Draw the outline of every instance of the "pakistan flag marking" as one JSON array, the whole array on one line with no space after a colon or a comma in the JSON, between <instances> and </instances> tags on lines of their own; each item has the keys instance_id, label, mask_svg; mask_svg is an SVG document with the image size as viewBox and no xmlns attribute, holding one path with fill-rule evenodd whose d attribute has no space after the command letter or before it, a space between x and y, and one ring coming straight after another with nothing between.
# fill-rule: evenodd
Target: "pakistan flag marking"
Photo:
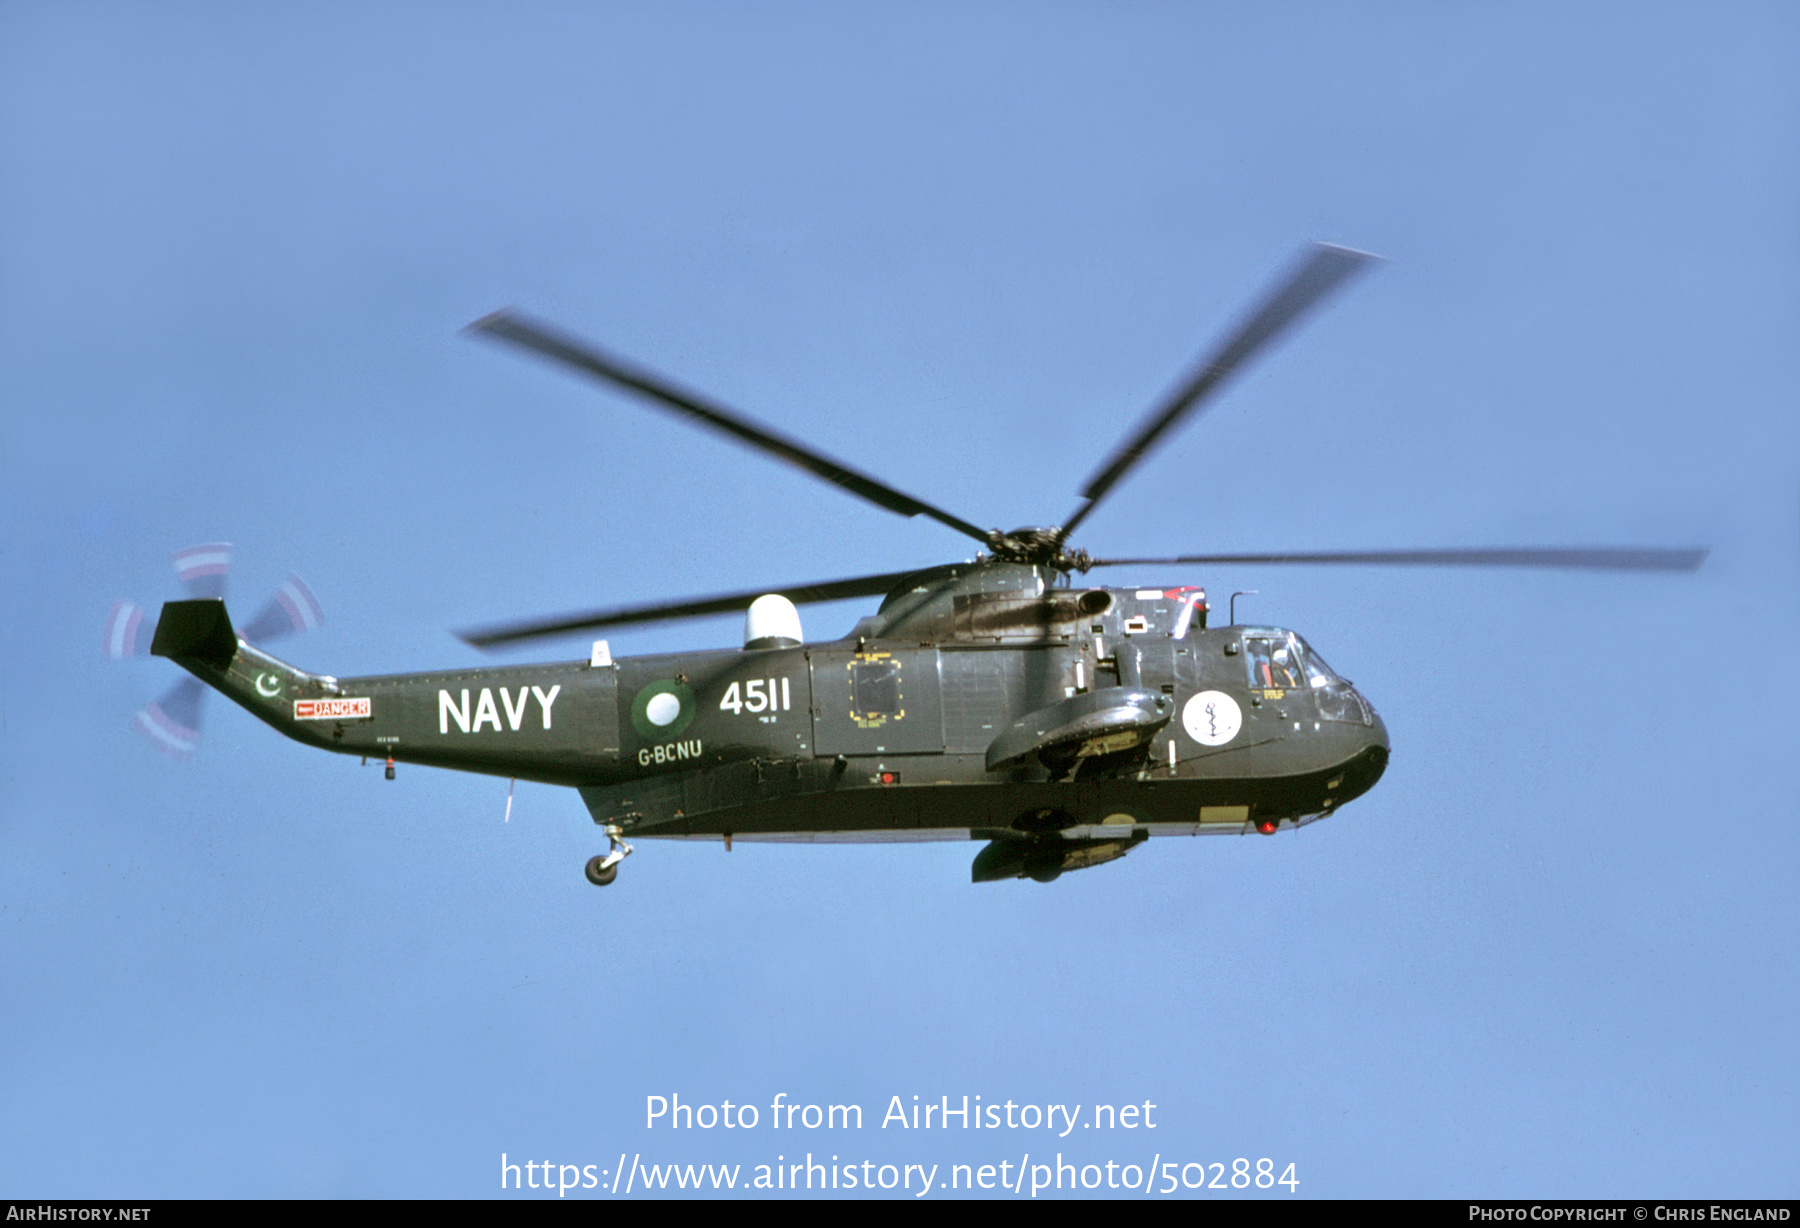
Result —
<instances>
[{"instance_id":1,"label":"pakistan flag marking","mask_svg":"<svg viewBox=\"0 0 1800 1228\"><path fill-rule=\"evenodd\" d=\"M672 678L648 683L638 691L632 703L631 717L633 726L640 736L648 740L663 741L677 737L692 723L697 711L696 697L688 686Z\"/></svg>"}]
</instances>

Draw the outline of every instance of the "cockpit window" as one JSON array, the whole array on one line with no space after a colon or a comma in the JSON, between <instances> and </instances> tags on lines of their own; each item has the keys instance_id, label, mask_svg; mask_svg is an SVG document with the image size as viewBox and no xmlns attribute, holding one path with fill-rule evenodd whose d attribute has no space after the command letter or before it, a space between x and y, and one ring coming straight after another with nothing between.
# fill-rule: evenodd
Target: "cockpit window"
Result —
<instances>
[{"instance_id":1,"label":"cockpit window","mask_svg":"<svg viewBox=\"0 0 1800 1228\"><path fill-rule=\"evenodd\" d=\"M1350 684L1335 673L1316 652L1291 633L1272 633L1245 638L1244 649L1251 688L1270 698L1280 698L1290 691L1310 692L1322 720L1369 725L1373 715L1365 702Z\"/></svg>"},{"instance_id":2,"label":"cockpit window","mask_svg":"<svg viewBox=\"0 0 1800 1228\"><path fill-rule=\"evenodd\" d=\"M1292 636L1276 637L1256 637L1245 639L1245 653L1251 689L1283 691L1302 687L1304 676L1300 653L1297 644Z\"/></svg>"}]
</instances>

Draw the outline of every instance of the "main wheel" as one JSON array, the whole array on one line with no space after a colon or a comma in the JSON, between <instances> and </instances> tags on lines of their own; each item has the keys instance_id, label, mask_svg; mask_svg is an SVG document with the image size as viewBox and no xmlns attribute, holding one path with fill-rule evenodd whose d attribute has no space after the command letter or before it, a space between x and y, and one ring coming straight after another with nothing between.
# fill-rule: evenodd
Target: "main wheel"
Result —
<instances>
[{"instance_id":1,"label":"main wheel","mask_svg":"<svg viewBox=\"0 0 1800 1228\"><path fill-rule=\"evenodd\" d=\"M597 886L606 886L616 879L619 869L619 863L608 866L604 865L605 859L604 855L596 855L587 862L585 868L585 875L589 882Z\"/></svg>"}]
</instances>

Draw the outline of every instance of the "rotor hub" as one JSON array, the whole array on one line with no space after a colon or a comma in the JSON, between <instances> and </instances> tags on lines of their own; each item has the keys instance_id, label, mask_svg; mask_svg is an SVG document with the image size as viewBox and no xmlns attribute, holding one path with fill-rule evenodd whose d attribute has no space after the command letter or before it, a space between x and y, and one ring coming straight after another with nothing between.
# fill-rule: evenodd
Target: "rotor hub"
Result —
<instances>
[{"instance_id":1,"label":"rotor hub","mask_svg":"<svg viewBox=\"0 0 1800 1228\"><path fill-rule=\"evenodd\" d=\"M987 541L994 557L1002 561L1046 566L1061 572L1087 571L1093 561L1085 550L1065 550L1064 545L1066 531L1059 527L1027 526L1008 533L995 529L988 534Z\"/></svg>"}]
</instances>

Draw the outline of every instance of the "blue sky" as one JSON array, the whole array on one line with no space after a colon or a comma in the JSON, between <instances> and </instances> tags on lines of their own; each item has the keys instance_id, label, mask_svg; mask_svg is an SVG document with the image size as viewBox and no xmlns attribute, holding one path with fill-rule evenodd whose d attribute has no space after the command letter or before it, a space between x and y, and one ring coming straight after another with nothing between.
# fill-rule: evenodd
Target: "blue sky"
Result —
<instances>
[{"instance_id":1,"label":"blue sky","mask_svg":"<svg viewBox=\"0 0 1800 1228\"><path fill-rule=\"evenodd\" d=\"M11 579L0 592L0 1187L17 1196L492 1195L501 1153L563 1163L768 1163L797 1149L896 1164L1042 1159L1294 1162L1302 1196L1795 1195L1793 692L1800 602L1798 18L1789 6L308 6L10 5L0 14L0 547ZM969 885L970 847L640 846L615 886L596 892L580 870L603 841L572 792L522 784L505 824L505 782L404 767L398 779L293 745L221 702L192 763L164 760L129 725L174 671L99 654L109 604L179 597L168 555L198 541L236 543L233 607L248 614L291 568L317 592L329 621L283 655L338 676L476 663L448 629L515 616L955 561L968 543L933 523L900 519L457 330L503 304L550 318L981 524L1055 523L1114 442L1309 238L1386 255L1116 490L1077 543L1100 555L1455 545L1705 544L1714 554L1693 577L1167 568L1141 579L1257 591L1243 615L1297 628L1381 710L1395 744L1387 778L1331 821L1279 839L1160 841L1055 884ZM1044 1104L1157 1103L1156 1135L907 1133L874 1125L893 1095ZM646 1095L862 1104L862 1132L647 1132ZM736 644L735 619L614 635L616 654ZM806 610L809 637L840 635L872 602ZM508 659L583 655L581 642Z\"/></svg>"}]
</instances>

